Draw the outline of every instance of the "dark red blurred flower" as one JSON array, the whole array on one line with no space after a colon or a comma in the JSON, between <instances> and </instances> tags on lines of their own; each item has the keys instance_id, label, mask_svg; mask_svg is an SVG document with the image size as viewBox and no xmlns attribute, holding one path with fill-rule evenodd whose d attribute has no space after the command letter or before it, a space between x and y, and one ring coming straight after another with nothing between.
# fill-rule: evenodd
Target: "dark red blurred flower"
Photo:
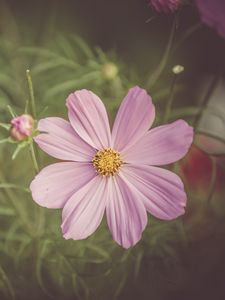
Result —
<instances>
[{"instance_id":1,"label":"dark red blurred flower","mask_svg":"<svg viewBox=\"0 0 225 300\"><path fill-rule=\"evenodd\" d=\"M193 241L207 238L212 235L215 227L218 222L218 217L224 218L225 201L224 200L225 188L224 184L225 180L225 156L211 156L211 157L194 145L193 145L185 158L180 161L180 175L184 183L189 196L187 209L183 219L188 235ZM216 166L214 179L213 181L213 170Z\"/></svg>"},{"instance_id":2,"label":"dark red blurred flower","mask_svg":"<svg viewBox=\"0 0 225 300\"><path fill-rule=\"evenodd\" d=\"M150 4L153 8L154 9L158 12L171 13L175 12L179 7L180 3L181 5L181 0L150 0Z\"/></svg>"},{"instance_id":3,"label":"dark red blurred flower","mask_svg":"<svg viewBox=\"0 0 225 300\"><path fill-rule=\"evenodd\" d=\"M225 38L225 0L195 0L197 6L201 17L202 22L211 27L217 30L217 31L221 36Z\"/></svg>"},{"instance_id":4,"label":"dark red blurred flower","mask_svg":"<svg viewBox=\"0 0 225 300\"><path fill-rule=\"evenodd\" d=\"M180 165L181 167L182 178L185 183L187 189L191 191L200 195L208 195L209 190L212 177L213 167L213 162L209 155L208 155L198 148L192 144L192 146L186 157L182 160ZM225 176L225 172L221 166L222 157L214 157L214 161L216 165L216 179L215 192L220 192L224 185Z\"/></svg>"}]
</instances>

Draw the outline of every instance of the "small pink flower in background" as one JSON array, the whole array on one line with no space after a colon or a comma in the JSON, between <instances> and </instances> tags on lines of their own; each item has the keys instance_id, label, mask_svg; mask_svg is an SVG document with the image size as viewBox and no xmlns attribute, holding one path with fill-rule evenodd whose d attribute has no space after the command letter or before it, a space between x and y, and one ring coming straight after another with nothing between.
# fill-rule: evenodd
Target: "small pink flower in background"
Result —
<instances>
[{"instance_id":1,"label":"small pink flower in background","mask_svg":"<svg viewBox=\"0 0 225 300\"><path fill-rule=\"evenodd\" d=\"M34 122L33 118L29 115L27 114L23 114L23 115L16 117L14 117L11 121L11 126L12 124L11 131L11 136L18 141L23 140L30 136L32 136L31 135L33 131Z\"/></svg>"},{"instance_id":2,"label":"small pink flower in background","mask_svg":"<svg viewBox=\"0 0 225 300\"><path fill-rule=\"evenodd\" d=\"M197 8L198 8L203 24L204 23L210 27L216 29L219 34L224 38L225 38L225 1L223 0L195 0Z\"/></svg>"},{"instance_id":3,"label":"small pink flower in background","mask_svg":"<svg viewBox=\"0 0 225 300\"><path fill-rule=\"evenodd\" d=\"M43 132L34 139L42 149L50 155L64 161L47 166L35 177L30 186L33 198L39 205L50 208L63 208L61 225L64 238L83 239L91 235L98 227L103 217L105 210L109 228L115 241L125 248L135 245L140 239L147 222L147 211L159 219L171 220L183 214L186 200L183 183L177 175L168 170L159 167L179 160L186 154L193 140L193 129L185 121L181 120L149 130L155 118L155 109L150 96L142 89L137 86L129 90L120 107L111 133L106 110L100 99L92 91L82 90L69 95L67 102L69 122L59 118L53 117L40 120L38 126L39 131Z\"/></svg>"},{"instance_id":4,"label":"small pink flower in background","mask_svg":"<svg viewBox=\"0 0 225 300\"><path fill-rule=\"evenodd\" d=\"M171 13L175 12L179 7L181 3L181 0L150 0L150 3L153 8L154 9L158 12Z\"/></svg>"}]
</instances>

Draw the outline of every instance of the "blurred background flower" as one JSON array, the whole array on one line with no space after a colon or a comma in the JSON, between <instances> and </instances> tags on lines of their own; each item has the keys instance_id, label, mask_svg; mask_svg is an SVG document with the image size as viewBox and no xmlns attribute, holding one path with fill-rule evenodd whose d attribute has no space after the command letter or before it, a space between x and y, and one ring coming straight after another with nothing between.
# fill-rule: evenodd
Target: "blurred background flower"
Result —
<instances>
[{"instance_id":1,"label":"blurred background flower","mask_svg":"<svg viewBox=\"0 0 225 300\"><path fill-rule=\"evenodd\" d=\"M225 2L222 0L215 0L217 1L211 0L195 0L202 22L209 26L210 27L216 30L218 34L225 38L225 20L224 16L225 12Z\"/></svg>"},{"instance_id":2,"label":"blurred background flower","mask_svg":"<svg viewBox=\"0 0 225 300\"><path fill-rule=\"evenodd\" d=\"M158 12L171 13L176 11L181 4L181 0L150 0L150 3L153 9L154 9Z\"/></svg>"}]
</instances>

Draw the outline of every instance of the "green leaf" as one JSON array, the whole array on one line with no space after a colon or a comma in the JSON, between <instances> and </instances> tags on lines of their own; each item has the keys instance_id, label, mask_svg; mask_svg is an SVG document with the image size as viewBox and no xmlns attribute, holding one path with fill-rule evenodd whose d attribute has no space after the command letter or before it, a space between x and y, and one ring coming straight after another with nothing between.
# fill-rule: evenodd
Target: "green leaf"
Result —
<instances>
[{"instance_id":1,"label":"green leaf","mask_svg":"<svg viewBox=\"0 0 225 300\"><path fill-rule=\"evenodd\" d=\"M5 108L8 103L8 98L7 100L8 97L9 96L0 89L1 94L2 94L4 95L1 95L0 100L0 108L1 110L5 110Z\"/></svg>"},{"instance_id":2,"label":"green leaf","mask_svg":"<svg viewBox=\"0 0 225 300\"><path fill-rule=\"evenodd\" d=\"M0 268L0 280L3 284L3 289L4 293L8 296L10 296L10 298L14 300L15 298L15 292L11 283L6 273L2 267L1 265Z\"/></svg>"},{"instance_id":3,"label":"green leaf","mask_svg":"<svg viewBox=\"0 0 225 300\"><path fill-rule=\"evenodd\" d=\"M12 156L12 160L14 160L17 156L21 150L27 146L28 146L28 142L26 141L27 142L23 142L19 143L14 152Z\"/></svg>"},{"instance_id":4,"label":"green leaf","mask_svg":"<svg viewBox=\"0 0 225 300\"><path fill-rule=\"evenodd\" d=\"M15 113L10 105L7 105L7 108L9 112L13 118L16 117L16 113Z\"/></svg>"},{"instance_id":5,"label":"green leaf","mask_svg":"<svg viewBox=\"0 0 225 300\"><path fill-rule=\"evenodd\" d=\"M2 87L4 88L12 95L20 94L20 86L18 84L12 77L2 73L0 73L0 90Z\"/></svg>"},{"instance_id":6,"label":"green leaf","mask_svg":"<svg viewBox=\"0 0 225 300\"><path fill-rule=\"evenodd\" d=\"M44 48L38 47L22 47L17 51L27 54L34 55L46 58L50 59L49 58L57 59L55 58L59 57L59 55L50 50Z\"/></svg>"},{"instance_id":7,"label":"green leaf","mask_svg":"<svg viewBox=\"0 0 225 300\"><path fill-rule=\"evenodd\" d=\"M0 127L1 127L7 130L7 131L11 128L11 124L5 123L0 123Z\"/></svg>"},{"instance_id":8,"label":"green leaf","mask_svg":"<svg viewBox=\"0 0 225 300\"><path fill-rule=\"evenodd\" d=\"M88 248L98 254L98 255L106 260L110 259L110 257L109 253L102 248L96 245L92 244L88 244L87 247ZM91 259L90 260L91 262Z\"/></svg>"},{"instance_id":9,"label":"green leaf","mask_svg":"<svg viewBox=\"0 0 225 300\"><path fill-rule=\"evenodd\" d=\"M0 215L3 216L14 216L15 215L15 211L11 208L7 207L0 207Z\"/></svg>"},{"instance_id":10,"label":"green leaf","mask_svg":"<svg viewBox=\"0 0 225 300\"><path fill-rule=\"evenodd\" d=\"M136 256L135 257L134 272L134 277L136 281L138 278L141 267L141 263L144 255L143 250L139 250Z\"/></svg>"},{"instance_id":11,"label":"green leaf","mask_svg":"<svg viewBox=\"0 0 225 300\"><path fill-rule=\"evenodd\" d=\"M73 61L77 59L77 58L74 47L73 48L71 44L68 40L68 38L66 38L62 35L59 35L57 39L57 44L59 49L62 50L63 54L65 54L65 56L73 60Z\"/></svg>"},{"instance_id":12,"label":"green leaf","mask_svg":"<svg viewBox=\"0 0 225 300\"><path fill-rule=\"evenodd\" d=\"M52 241L46 239L46 240L43 241L40 247L40 248L36 264L36 274L37 280L41 288L46 295L53 299L55 298L48 292L48 291L44 283L44 281L42 277L42 270L44 263L45 258L49 250L50 246L52 246Z\"/></svg>"},{"instance_id":13,"label":"green leaf","mask_svg":"<svg viewBox=\"0 0 225 300\"><path fill-rule=\"evenodd\" d=\"M61 84L59 84L52 88L50 88L46 95L47 98L53 98L60 93L67 92L68 94L68 92L77 88L92 81L96 80L96 78L99 78L99 72L97 71L96 71L83 75L80 79L74 80L74 79L66 81Z\"/></svg>"},{"instance_id":14,"label":"green leaf","mask_svg":"<svg viewBox=\"0 0 225 300\"><path fill-rule=\"evenodd\" d=\"M13 223L12 224L6 233L4 247L5 245L5 252L9 254L13 251L15 251L16 250L9 246L11 246L11 242L16 240L19 241L23 239L23 237L21 235L17 234L18 229L20 229L22 225L21 221L17 217L17 221L16 221Z\"/></svg>"},{"instance_id":15,"label":"green leaf","mask_svg":"<svg viewBox=\"0 0 225 300\"><path fill-rule=\"evenodd\" d=\"M87 44L87 43L84 42L84 40L77 36L72 35L71 38L75 43L89 59L94 58L94 55L91 49Z\"/></svg>"},{"instance_id":16,"label":"green leaf","mask_svg":"<svg viewBox=\"0 0 225 300\"><path fill-rule=\"evenodd\" d=\"M72 283L73 289L77 297L81 300L85 299L89 299L90 291L89 293L89 288L88 286L82 278L83 277L78 276L76 273L72 273Z\"/></svg>"},{"instance_id":17,"label":"green leaf","mask_svg":"<svg viewBox=\"0 0 225 300\"><path fill-rule=\"evenodd\" d=\"M0 144L7 143L9 142L9 138L5 138L5 139L0 140Z\"/></svg>"},{"instance_id":18,"label":"green leaf","mask_svg":"<svg viewBox=\"0 0 225 300\"><path fill-rule=\"evenodd\" d=\"M69 68L75 70L80 67L80 65L75 63L74 62L67 59L61 58L57 58L57 61L56 59L49 61L49 60L38 64L32 69L33 73L34 74L36 75L44 73L47 71L52 70L56 68L62 67Z\"/></svg>"},{"instance_id":19,"label":"green leaf","mask_svg":"<svg viewBox=\"0 0 225 300\"><path fill-rule=\"evenodd\" d=\"M0 189L18 189L25 192L30 193L29 189L21 186L19 185L14 184L10 183L0 183Z\"/></svg>"},{"instance_id":20,"label":"green leaf","mask_svg":"<svg viewBox=\"0 0 225 300\"><path fill-rule=\"evenodd\" d=\"M122 277L119 282L119 284L118 284L114 294L113 297L113 299L117 299L120 294L122 291L126 283L128 275L127 273L124 273Z\"/></svg>"},{"instance_id":21,"label":"green leaf","mask_svg":"<svg viewBox=\"0 0 225 300\"><path fill-rule=\"evenodd\" d=\"M44 114L49 108L49 106L45 106L40 112L39 114L38 112L38 118L40 118L43 114L44 116Z\"/></svg>"},{"instance_id":22,"label":"green leaf","mask_svg":"<svg viewBox=\"0 0 225 300\"><path fill-rule=\"evenodd\" d=\"M0 144L3 143L9 143L14 144L18 144L18 141L14 140L10 137L6 138L2 140L0 140Z\"/></svg>"},{"instance_id":23,"label":"green leaf","mask_svg":"<svg viewBox=\"0 0 225 300\"><path fill-rule=\"evenodd\" d=\"M97 53L101 63L104 64L108 63L109 61L106 55L102 49L98 47L96 47L95 50Z\"/></svg>"},{"instance_id":24,"label":"green leaf","mask_svg":"<svg viewBox=\"0 0 225 300\"><path fill-rule=\"evenodd\" d=\"M28 238L26 240L22 241L19 247L15 257L16 264L20 264L19 263L23 254L29 245L32 245L32 239Z\"/></svg>"}]
</instances>

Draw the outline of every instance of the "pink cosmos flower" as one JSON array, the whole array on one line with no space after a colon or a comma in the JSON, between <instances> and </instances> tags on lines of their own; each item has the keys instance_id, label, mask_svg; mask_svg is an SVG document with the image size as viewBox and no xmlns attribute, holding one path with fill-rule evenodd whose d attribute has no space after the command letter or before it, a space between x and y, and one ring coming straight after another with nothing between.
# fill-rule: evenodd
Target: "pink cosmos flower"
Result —
<instances>
[{"instance_id":1,"label":"pink cosmos flower","mask_svg":"<svg viewBox=\"0 0 225 300\"><path fill-rule=\"evenodd\" d=\"M168 170L157 167L180 160L187 152L193 140L193 130L185 121L181 120L149 130L155 118L155 109L150 96L142 89L137 86L129 90L120 107L111 133L106 110L100 99L93 92L86 90L81 90L69 95L67 102L69 122L63 119L54 117L39 120L38 128L42 133L34 139L42 149L50 155L65 161L47 166L35 177L30 186L33 198L39 205L49 208L63 208L62 215L62 230L64 238L83 239L91 235L98 227L103 217L105 210L109 228L115 241L125 248L135 245L140 239L147 222L147 211L159 219L170 220L183 214L186 200L183 183L177 175Z\"/></svg>"},{"instance_id":2,"label":"pink cosmos flower","mask_svg":"<svg viewBox=\"0 0 225 300\"><path fill-rule=\"evenodd\" d=\"M181 3L181 0L150 0L150 3L153 8L158 12L171 13L175 12L179 7Z\"/></svg>"},{"instance_id":3,"label":"pink cosmos flower","mask_svg":"<svg viewBox=\"0 0 225 300\"><path fill-rule=\"evenodd\" d=\"M11 136L18 141L23 140L30 136L32 136L31 135L33 131L34 122L33 118L29 115L27 114L23 114L23 115L16 117L14 117L11 121L11 126L12 124L11 131Z\"/></svg>"}]
</instances>

